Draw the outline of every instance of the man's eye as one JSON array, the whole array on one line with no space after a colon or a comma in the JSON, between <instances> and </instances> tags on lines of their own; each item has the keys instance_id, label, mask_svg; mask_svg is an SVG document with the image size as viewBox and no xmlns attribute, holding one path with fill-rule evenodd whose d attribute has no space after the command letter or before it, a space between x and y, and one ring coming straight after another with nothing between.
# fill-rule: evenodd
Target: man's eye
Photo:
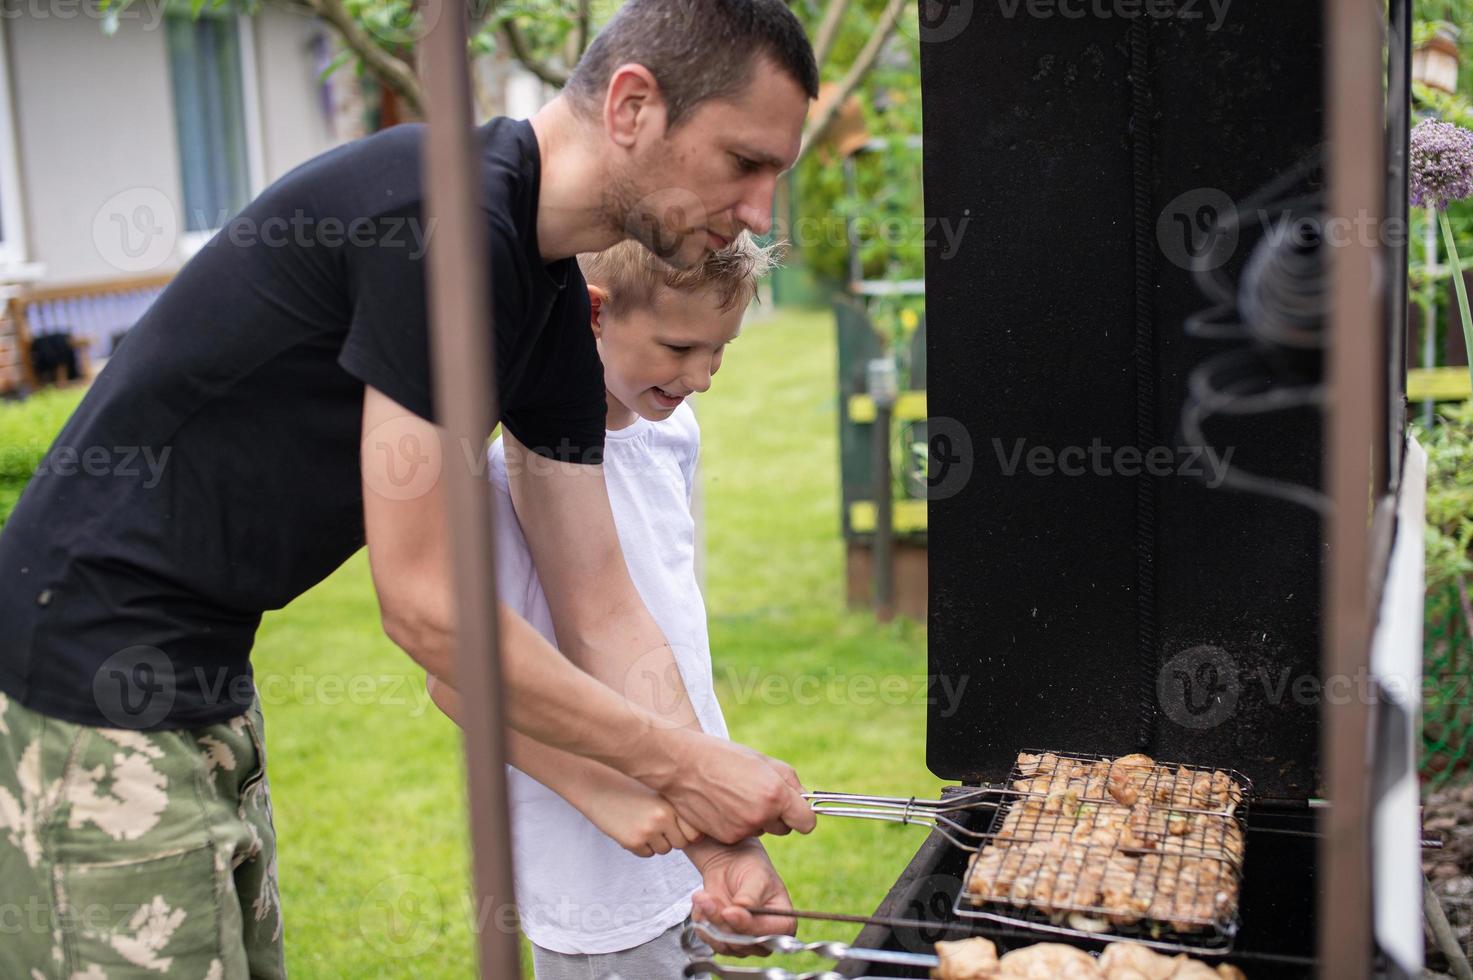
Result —
<instances>
[{"instance_id":1,"label":"man's eye","mask_svg":"<svg viewBox=\"0 0 1473 980\"><path fill-rule=\"evenodd\" d=\"M690 346L683 346L667 344L665 346L670 350L678 354L684 354L690 351Z\"/></svg>"},{"instance_id":2,"label":"man's eye","mask_svg":"<svg viewBox=\"0 0 1473 980\"><path fill-rule=\"evenodd\" d=\"M734 155L740 170L747 173L756 171L761 166L755 161L738 155Z\"/></svg>"}]
</instances>

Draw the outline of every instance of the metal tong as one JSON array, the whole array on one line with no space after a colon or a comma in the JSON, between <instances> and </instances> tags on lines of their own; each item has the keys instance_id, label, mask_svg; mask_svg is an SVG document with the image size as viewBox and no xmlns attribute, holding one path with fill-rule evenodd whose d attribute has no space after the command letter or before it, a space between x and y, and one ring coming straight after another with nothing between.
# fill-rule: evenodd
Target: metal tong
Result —
<instances>
[{"instance_id":1,"label":"metal tong","mask_svg":"<svg viewBox=\"0 0 1473 980\"><path fill-rule=\"evenodd\" d=\"M828 792L814 792L803 794L816 814L883 821L919 826L934 830L962 850L975 853L984 843L995 835L972 830L948 815L984 808L999 808L1012 801L1007 797L1027 795L1015 790L984 787L941 800L936 800Z\"/></svg>"},{"instance_id":2,"label":"metal tong","mask_svg":"<svg viewBox=\"0 0 1473 980\"><path fill-rule=\"evenodd\" d=\"M753 978L760 980L886 980L886 978L848 978L835 971L815 971L798 974L776 967L734 967L716 963L710 959L701 938L728 945L750 947L755 955L760 952L788 954L811 953L833 961L854 960L871 963L932 969L941 965L936 955L859 948L837 941L804 942L790 935L751 936L729 933L709 923L702 922L688 925L682 935L682 945L691 959L684 971L685 978L722 978L726 980Z\"/></svg>"},{"instance_id":3,"label":"metal tong","mask_svg":"<svg viewBox=\"0 0 1473 980\"><path fill-rule=\"evenodd\" d=\"M803 794L816 814L883 821L920 826L934 830L961 850L974 853L998 834L975 831L946 815L984 808L999 808L1009 806L1018 798L1047 799L1047 794L994 786L983 786L940 800L828 792L812 792ZM1228 810L1176 805L1162 805L1155 809L1177 813L1230 817L1233 809ZM1115 799L1080 797L1077 803L1121 807Z\"/></svg>"}]
</instances>

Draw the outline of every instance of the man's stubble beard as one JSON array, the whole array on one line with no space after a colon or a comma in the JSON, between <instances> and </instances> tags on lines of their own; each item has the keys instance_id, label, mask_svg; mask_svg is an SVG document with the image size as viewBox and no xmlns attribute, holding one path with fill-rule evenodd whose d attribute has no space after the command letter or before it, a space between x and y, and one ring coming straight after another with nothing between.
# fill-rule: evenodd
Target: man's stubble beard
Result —
<instances>
[{"instance_id":1,"label":"man's stubble beard","mask_svg":"<svg viewBox=\"0 0 1473 980\"><path fill-rule=\"evenodd\" d=\"M629 177L623 174L611 174L602 193L601 220L623 237L631 238L638 242L666 268L678 271L695 266L701 259L690 262L682 261L680 253L685 240L692 232L689 228L671 230L664 219L674 210L684 217L684 211L673 207L661 197L675 197L679 194L661 195L662 187L652 191L643 190ZM658 178L651 183L660 184Z\"/></svg>"}]
</instances>

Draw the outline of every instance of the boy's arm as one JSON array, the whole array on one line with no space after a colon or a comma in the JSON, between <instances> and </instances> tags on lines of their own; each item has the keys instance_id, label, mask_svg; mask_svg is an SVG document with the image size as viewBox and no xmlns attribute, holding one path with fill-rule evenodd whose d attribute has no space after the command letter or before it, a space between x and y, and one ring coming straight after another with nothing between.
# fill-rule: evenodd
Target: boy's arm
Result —
<instances>
[{"instance_id":1,"label":"boy's arm","mask_svg":"<svg viewBox=\"0 0 1473 980\"><path fill-rule=\"evenodd\" d=\"M512 730L508 735L508 754L512 764L562 797L617 843L641 858L686 848L699 841L702 835L683 821L668 802L639 782L591 760L547 746ZM460 724L460 697L457 690L427 674L427 685L432 701L453 721Z\"/></svg>"},{"instance_id":2,"label":"boy's arm","mask_svg":"<svg viewBox=\"0 0 1473 980\"><path fill-rule=\"evenodd\" d=\"M716 813L684 805L681 812L700 812L708 819L690 821L697 829L733 840L755 833L786 812L801 823L800 805L812 827L813 814L773 770L771 761L750 750L696 732L675 728L575 667L528 623L503 604L498 604L507 725L543 743L601 762L672 799L718 800ZM369 386L365 392L361 451L365 529L370 563L385 633L427 671L454 683L454 614L450 576L449 533L439 467L466 464L458 450L445 451L444 432ZM747 798L728 802L719 786L733 773L738 785L759 787Z\"/></svg>"},{"instance_id":3,"label":"boy's arm","mask_svg":"<svg viewBox=\"0 0 1473 980\"><path fill-rule=\"evenodd\" d=\"M554 461L530 452L509 433L503 436L511 495L553 618L559 645L577 665L632 701L652 711L669 731L700 732L699 724L670 647L633 585L617 536L601 468ZM770 833L811 832L816 817L801 796L802 786L790 766L754 753L734 766L714 748L683 779L649 784L672 802L690 824L722 841L737 842L751 834L742 832L740 816L763 812L760 828ZM748 764L759 758L765 765Z\"/></svg>"}]
</instances>

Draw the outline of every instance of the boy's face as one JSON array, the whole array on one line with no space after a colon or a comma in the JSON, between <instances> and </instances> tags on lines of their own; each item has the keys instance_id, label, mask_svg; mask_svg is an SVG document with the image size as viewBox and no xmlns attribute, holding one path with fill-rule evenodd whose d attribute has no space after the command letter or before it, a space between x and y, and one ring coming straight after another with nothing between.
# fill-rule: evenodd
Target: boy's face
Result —
<instances>
[{"instance_id":1,"label":"boy's face","mask_svg":"<svg viewBox=\"0 0 1473 980\"><path fill-rule=\"evenodd\" d=\"M605 383L610 395L639 416L655 421L666 419L690 393L707 391L722 362L725 347L739 334L745 303L736 303L731 309L722 310L713 289L681 290L659 289L650 306L609 314L602 303L606 294L597 286L588 286L594 312L593 327L604 368Z\"/></svg>"}]
</instances>

